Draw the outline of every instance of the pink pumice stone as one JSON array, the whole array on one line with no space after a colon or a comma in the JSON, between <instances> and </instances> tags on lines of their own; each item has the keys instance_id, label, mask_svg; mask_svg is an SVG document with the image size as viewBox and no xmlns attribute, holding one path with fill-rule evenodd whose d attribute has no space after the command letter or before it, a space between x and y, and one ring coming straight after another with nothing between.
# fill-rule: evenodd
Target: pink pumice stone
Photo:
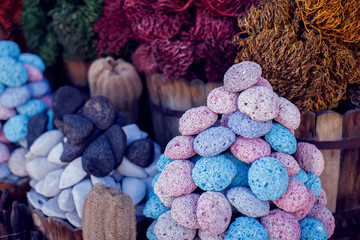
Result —
<instances>
[{"instance_id":1,"label":"pink pumice stone","mask_svg":"<svg viewBox=\"0 0 360 240\"><path fill-rule=\"evenodd\" d=\"M278 122L282 125L290 130L294 130L298 128L300 124L301 120L301 116L300 112L296 106L288 100L282 97L279 97L280 104L279 111L278 115L276 116L274 120Z\"/></svg>"},{"instance_id":2,"label":"pink pumice stone","mask_svg":"<svg viewBox=\"0 0 360 240\"><path fill-rule=\"evenodd\" d=\"M212 235L218 235L223 233L228 227L231 219L232 213L231 207L227 199L222 193L218 192L213 192L209 191L201 194L201 195L198 201L197 212L196 211L197 216L201 229L207 232Z\"/></svg>"},{"instance_id":3,"label":"pink pumice stone","mask_svg":"<svg viewBox=\"0 0 360 240\"><path fill-rule=\"evenodd\" d=\"M274 152L270 154L270 158L271 157L278 159L285 167L288 173L288 176L293 176L299 173L300 167L299 165L293 156L285 153L278 152Z\"/></svg>"},{"instance_id":4,"label":"pink pumice stone","mask_svg":"<svg viewBox=\"0 0 360 240\"><path fill-rule=\"evenodd\" d=\"M240 136L238 136L233 143L230 148L232 154L241 161L247 163L251 163L261 157L268 156L271 152L271 148L269 144L267 142L260 138L244 138Z\"/></svg>"},{"instance_id":5,"label":"pink pumice stone","mask_svg":"<svg viewBox=\"0 0 360 240\"><path fill-rule=\"evenodd\" d=\"M273 201L274 204L278 207L288 212L295 212L305 207L307 203L308 199L308 196L307 189L304 184L303 184L298 180L295 178L290 177L288 187L285 193L278 199Z\"/></svg>"},{"instance_id":6,"label":"pink pumice stone","mask_svg":"<svg viewBox=\"0 0 360 240\"><path fill-rule=\"evenodd\" d=\"M194 168L194 164L187 160L176 160L166 165L154 187L155 194L162 193L168 196L179 196L189 194L194 191L197 187L194 182L192 178L192 169Z\"/></svg>"},{"instance_id":7,"label":"pink pumice stone","mask_svg":"<svg viewBox=\"0 0 360 240\"><path fill-rule=\"evenodd\" d=\"M299 239L301 234L300 229L299 223L294 215L285 211L279 209L271 210L268 215L261 218L261 224L265 227L268 234L269 240L276 240L280 239L287 240Z\"/></svg>"},{"instance_id":8,"label":"pink pumice stone","mask_svg":"<svg viewBox=\"0 0 360 240\"><path fill-rule=\"evenodd\" d=\"M314 145L309 143L303 142L299 142L297 145L297 149L294 155L299 165L304 171L312 173L318 176L320 176L320 175L324 169L324 159L322 154L320 150Z\"/></svg>"},{"instance_id":9,"label":"pink pumice stone","mask_svg":"<svg viewBox=\"0 0 360 240\"><path fill-rule=\"evenodd\" d=\"M196 155L196 153L193 146L194 141L194 137L190 136L176 136L168 143L166 147L164 152L166 157L172 159L187 159L195 155Z\"/></svg>"},{"instance_id":10,"label":"pink pumice stone","mask_svg":"<svg viewBox=\"0 0 360 240\"><path fill-rule=\"evenodd\" d=\"M218 117L217 113L216 113L212 111L206 106L200 106L202 107L193 108L186 111L182 116L179 121L179 132L183 135L195 135L210 127L217 121Z\"/></svg>"},{"instance_id":11,"label":"pink pumice stone","mask_svg":"<svg viewBox=\"0 0 360 240\"><path fill-rule=\"evenodd\" d=\"M278 115L279 111L280 102L278 96L271 90L265 87L261 86L255 86L241 92L238 99L238 107L240 111L253 119L257 121L266 121L274 119Z\"/></svg>"},{"instance_id":12,"label":"pink pumice stone","mask_svg":"<svg viewBox=\"0 0 360 240\"><path fill-rule=\"evenodd\" d=\"M232 66L228 69L224 75L224 89L230 92L239 92L248 88L252 86L257 83L257 79L261 76L262 72L262 70L259 64L252 62L248 61L244 61L244 62L239 63Z\"/></svg>"},{"instance_id":13,"label":"pink pumice stone","mask_svg":"<svg viewBox=\"0 0 360 240\"><path fill-rule=\"evenodd\" d=\"M237 99L239 95L238 93L234 93L226 91L223 87L219 87L214 89L208 94L207 101L207 105L209 109L216 113L223 114L228 114L237 111Z\"/></svg>"}]
</instances>

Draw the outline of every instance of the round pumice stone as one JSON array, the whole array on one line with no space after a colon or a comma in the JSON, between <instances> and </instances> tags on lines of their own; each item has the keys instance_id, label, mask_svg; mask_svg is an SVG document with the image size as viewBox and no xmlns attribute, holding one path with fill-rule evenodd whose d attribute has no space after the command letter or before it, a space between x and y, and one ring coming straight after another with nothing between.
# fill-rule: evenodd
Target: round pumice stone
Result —
<instances>
[{"instance_id":1,"label":"round pumice stone","mask_svg":"<svg viewBox=\"0 0 360 240\"><path fill-rule=\"evenodd\" d=\"M305 207L308 202L308 195L307 197L308 192L306 187L300 181L295 178L290 177L289 180L288 187L286 191L280 198L273 201L274 204L278 207L288 212L295 212Z\"/></svg>"},{"instance_id":2,"label":"round pumice stone","mask_svg":"<svg viewBox=\"0 0 360 240\"><path fill-rule=\"evenodd\" d=\"M320 205L326 206L327 204L327 198L326 193L322 187L320 193L318 196L315 201L315 203L322 204Z\"/></svg>"},{"instance_id":3,"label":"round pumice stone","mask_svg":"<svg viewBox=\"0 0 360 240\"><path fill-rule=\"evenodd\" d=\"M209 109L216 113L221 114L228 114L237 111L237 99L239 95L238 93L234 93L226 91L223 87L219 87L217 88L216 88L211 91L210 92L207 97L207 105Z\"/></svg>"},{"instance_id":4,"label":"round pumice stone","mask_svg":"<svg viewBox=\"0 0 360 240\"><path fill-rule=\"evenodd\" d=\"M64 134L67 138L72 144L79 144L85 140L90 134L93 128L93 125L91 121L87 118L79 114L65 114L63 117L63 130Z\"/></svg>"},{"instance_id":5,"label":"round pumice stone","mask_svg":"<svg viewBox=\"0 0 360 240\"><path fill-rule=\"evenodd\" d=\"M48 81L44 80L41 81L33 82L27 84L27 86L29 89L31 93L32 97L40 97L42 96L50 93L51 89L49 84Z\"/></svg>"},{"instance_id":6,"label":"round pumice stone","mask_svg":"<svg viewBox=\"0 0 360 240\"><path fill-rule=\"evenodd\" d=\"M278 96L273 91L266 87L260 86L255 86L241 92L238 99L238 109L243 113L247 115L253 119L257 121L266 121L274 119L278 115L280 103Z\"/></svg>"},{"instance_id":7,"label":"round pumice stone","mask_svg":"<svg viewBox=\"0 0 360 240\"><path fill-rule=\"evenodd\" d=\"M235 219L235 221L230 224L229 228L225 237L225 240L241 239L242 240L255 240L253 239L262 240L266 240L268 239L266 230L256 219L248 217L239 217Z\"/></svg>"},{"instance_id":8,"label":"round pumice stone","mask_svg":"<svg viewBox=\"0 0 360 240\"><path fill-rule=\"evenodd\" d=\"M198 200L196 213L199 224L201 229L213 235L218 235L223 233L228 227L231 219L232 213L231 207L227 199L222 193L218 192L212 192L208 191L201 194Z\"/></svg>"},{"instance_id":9,"label":"round pumice stone","mask_svg":"<svg viewBox=\"0 0 360 240\"><path fill-rule=\"evenodd\" d=\"M295 154L294 153L295 158L298 162L301 168L307 172L310 172L318 176L320 176L320 175L324 169L325 162L323 156L321 152L315 145L308 143L302 142L297 143L297 148Z\"/></svg>"},{"instance_id":10,"label":"round pumice stone","mask_svg":"<svg viewBox=\"0 0 360 240\"><path fill-rule=\"evenodd\" d=\"M300 226L296 218L293 214L287 212L279 209L273 209L268 215L261 218L261 224L265 227L270 239L281 239L288 240L299 239L300 235L301 235L300 230Z\"/></svg>"},{"instance_id":11,"label":"round pumice stone","mask_svg":"<svg viewBox=\"0 0 360 240\"><path fill-rule=\"evenodd\" d=\"M37 114L42 113L46 110L46 106L44 102L38 99L30 99L30 100L23 104L17 107L16 109L19 114L22 114L28 117L29 118Z\"/></svg>"},{"instance_id":12,"label":"round pumice stone","mask_svg":"<svg viewBox=\"0 0 360 240\"><path fill-rule=\"evenodd\" d=\"M232 154L242 162L250 164L256 160L261 157L268 156L271 152L271 148L269 144L267 142L260 138L244 138L240 136L238 136L233 143L230 148Z\"/></svg>"},{"instance_id":13,"label":"round pumice stone","mask_svg":"<svg viewBox=\"0 0 360 240\"><path fill-rule=\"evenodd\" d=\"M144 208L143 213L146 217L156 219L161 215L166 212L170 210L170 208L166 207L160 200L158 196L155 194L151 196L146 203Z\"/></svg>"},{"instance_id":14,"label":"round pumice stone","mask_svg":"<svg viewBox=\"0 0 360 240\"><path fill-rule=\"evenodd\" d=\"M202 107L193 108L186 111L179 120L179 132L183 135L194 135L199 133L203 131L211 126L217 121L218 117L217 113L216 113L212 111L206 106L200 106Z\"/></svg>"},{"instance_id":15,"label":"round pumice stone","mask_svg":"<svg viewBox=\"0 0 360 240\"><path fill-rule=\"evenodd\" d=\"M23 104L27 102L31 97L31 96L30 92L26 86L20 86L22 87L6 88L5 90L0 96L0 104L5 107L10 108L14 108Z\"/></svg>"},{"instance_id":16,"label":"round pumice stone","mask_svg":"<svg viewBox=\"0 0 360 240\"><path fill-rule=\"evenodd\" d=\"M254 162L249 169L248 178L249 185L252 191L259 199L264 200L275 200L281 197L285 192L288 186L289 177L288 177L286 169L279 160L269 157L262 157Z\"/></svg>"},{"instance_id":17,"label":"round pumice stone","mask_svg":"<svg viewBox=\"0 0 360 240\"><path fill-rule=\"evenodd\" d=\"M296 175L292 176L297 179L304 184L305 184L305 183L308 179L308 177L305 171L301 169L300 169L298 173Z\"/></svg>"},{"instance_id":18,"label":"round pumice stone","mask_svg":"<svg viewBox=\"0 0 360 240\"><path fill-rule=\"evenodd\" d=\"M55 92L53 94L52 108L53 108L55 118L59 118L62 119L62 118L65 114L69 114L74 113L85 103L85 100L80 91L73 87L69 86L65 86L61 87Z\"/></svg>"},{"instance_id":19,"label":"round pumice stone","mask_svg":"<svg viewBox=\"0 0 360 240\"><path fill-rule=\"evenodd\" d=\"M194 138L195 137L189 136L177 136L170 140L165 149L164 153L167 158L180 160L181 159L187 159L195 155L196 155L196 153L193 146Z\"/></svg>"},{"instance_id":20,"label":"round pumice stone","mask_svg":"<svg viewBox=\"0 0 360 240\"><path fill-rule=\"evenodd\" d=\"M192 171L192 177L196 185L203 190L208 191L220 191L224 189L229 186L236 174L237 173L236 168L232 162L223 155L219 155L212 157L204 157L197 161Z\"/></svg>"},{"instance_id":21,"label":"round pumice stone","mask_svg":"<svg viewBox=\"0 0 360 240\"><path fill-rule=\"evenodd\" d=\"M255 138L264 136L266 134L271 130L272 126L272 122L271 120L265 121L257 121L244 114L239 111L229 115L228 119L227 126L237 134L243 137L248 138Z\"/></svg>"},{"instance_id":22,"label":"round pumice stone","mask_svg":"<svg viewBox=\"0 0 360 240\"><path fill-rule=\"evenodd\" d=\"M28 78L28 74L26 69L23 64L11 58L7 57L3 57L1 58L0 59L0 82L7 86L8 87L19 87L25 83L27 83L26 82Z\"/></svg>"},{"instance_id":23,"label":"round pumice stone","mask_svg":"<svg viewBox=\"0 0 360 240\"><path fill-rule=\"evenodd\" d=\"M257 80L256 84L253 86L261 86L269 88L270 90L274 90L273 89L269 81L264 78L260 76Z\"/></svg>"},{"instance_id":24,"label":"round pumice stone","mask_svg":"<svg viewBox=\"0 0 360 240\"><path fill-rule=\"evenodd\" d=\"M128 160L137 165L144 168L148 167L151 164L153 160L154 154L154 146L153 142L149 139L142 139L132 142L126 149L125 156L126 156Z\"/></svg>"},{"instance_id":25,"label":"round pumice stone","mask_svg":"<svg viewBox=\"0 0 360 240\"><path fill-rule=\"evenodd\" d=\"M315 196L312 190L307 188L307 202L304 208L301 209L293 213L297 219L299 221L308 215L312 208L315 202Z\"/></svg>"},{"instance_id":26,"label":"round pumice stone","mask_svg":"<svg viewBox=\"0 0 360 240\"><path fill-rule=\"evenodd\" d=\"M199 194L192 193L187 195L186 195L175 198L171 206L171 213L172 219L180 225L184 227L192 229L196 229L200 228L196 215L197 203L200 196Z\"/></svg>"},{"instance_id":27,"label":"round pumice stone","mask_svg":"<svg viewBox=\"0 0 360 240\"><path fill-rule=\"evenodd\" d=\"M82 109L82 111L83 115L89 118L94 124L97 128L101 130L105 130L111 126L114 122L116 115L116 111L114 105L105 97L101 95L99 95L91 98L85 103Z\"/></svg>"},{"instance_id":28,"label":"round pumice stone","mask_svg":"<svg viewBox=\"0 0 360 240\"><path fill-rule=\"evenodd\" d=\"M45 64L43 60L37 55L30 53L22 53L19 58L19 60L20 62L29 64L37 68L42 72L46 71L45 70Z\"/></svg>"},{"instance_id":29,"label":"round pumice stone","mask_svg":"<svg viewBox=\"0 0 360 240\"><path fill-rule=\"evenodd\" d=\"M109 141L113 151L115 158L115 164L114 169L118 167L122 162L126 147L127 138L125 133L121 127L120 125L114 124L104 132L104 133Z\"/></svg>"},{"instance_id":30,"label":"round pumice stone","mask_svg":"<svg viewBox=\"0 0 360 240\"><path fill-rule=\"evenodd\" d=\"M146 237L150 240L158 240L158 238L157 238L155 233L154 232L154 228L157 221L156 220L152 222L148 228L146 233Z\"/></svg>"},{"instance_id":31,"label":"round pumice stone","mask_svg":"<svg viewBox=\"0 0 360 240\"><path fill-rule=\"evenodd\" d=\"M305 218L299 221L300 228L301 232L300 240L310 239L313 240L326 240L327 238L327 231L323 224L319 221L309 217L305 217Z\"/></svg>"},{"instance_id":32,"label":"round pumice stone","mask_svg":"<svg viewBox=\"0 0 360 240\"><path fill-rule=\"evenodd\" d=\"M278 115L273 119L285 127L291 130L294 130L298 128L300 124L301 120L301 116L300 112L296 106L288 100L282 97L279 97L280 104L279 111Z\"/></svg>"},{"instance_id":33,"label":"round pumice stone","mask_svg":"<svg viewBox=\"0 0 360 240\"><path fill-rule=\"evenodd\" d=\"M273 152L268 156L278 159L286 168L289 176L293 176L299 173L300 169L301 169L294 157L288 154L284 153L277 152Z\"/></svg>"},{"instance_id":34,"label":"round pumice stone","mask_svg":"<svg viewBox=\"0 0 360 240\"><path fill-rule=\"evenodd\" d=\"M167 164L175 160L173 159L168 158L164 155L166 154L161 154L159 159L157 163L157 168L160 173L163 170Z\"/></svg>"},{"instance_id":35,"label":"round pumice stone","mask_svg":"<svg viewBox=\"0 0 360 240\"><path fill-rule=\"evenodd\" d=\"M243 62L236 64L233 65L225 72L223 82L224 80L224 89L230 92L239 92L248 88L252 86L257 83L257 79L261 76L262 72L262 70L259 64L253 62L247 61L243 61Z\"/></svg>"},{"instance_id":36,"label":"round pumice stone","mask_svg":"<svg viewBox=\"0 0 360 240\"><path fill-rule=\"evenodd\" d=\"M195 137L194 144L194 148L197 153L201 156L205 157L209 157L214 156L221 153L227 149L234 141L236 136L233 131L227 128L220 126L216 127L213 127L203 131Z\"/></svg>"},{"instance_id":37,"label":"round pumice stone","mask_svg":"<svg viewBox=\"0 0 360 240\"><path fill-rule=\"evenodd\" d=\"M114 168L115 162L115 158L110 144L108 140L105 135L101 135L93 141L85 150L83 154L82 160L82 164L83 168L88 174L93 175L97 177L104 177L110 174L110 173Z\"/></svg>"},{"instance_id":38,"label":"round pumice stone","mask_svg":"<svg viewBox=\"0 0 360 240\"><path fill-rule=\"evenodd\" d=\"M255 218L264 216L268 214L270 210L270 205L268 201L264 201L257 198L255 194L253 194L251 190L249 188L241 187L233 187L227 191L226 196L230 203L241 213L249 217Z\"/></svg>"},{"instance_id":39,"label":"round pumice stone","mask_svg":"<svg viewBox=\"0 0 360 240\"><path fill-rule=\"evenodd\" d=\"M192 239L196 236L196 231L197 230L193 229L186 228L178 224L172 219L170 211L167 211L158 218L156 223L154 227L154 234L155 232L157 238L160 239L166 240L183 239Z\"/></svg>"},{"instance_id":40,"label":"round pumice stone","mask_svg":"<svg viewBox=\"0 0 360 240\"><path fill-rule=\"evenodd\" d=\"M308 216L314 219L319 221L323 224L327 231L327 238L330 238L332 235L334 231L335 227L335 220L333 214L324 206L320 204L314 204L314 205L310 212Z\"/></svg>"},{"instance_id":41,"label":"round pumice stone","mask_svg":"<svg viewBox=\"0 0 360 240\"><path fill-rule=\"evenodd\" d=\"M16 115L16 111L12 108L8 108L1 105L0 106L0 120L7 120L13 116Z\"/></svg>"},{"instance_id":42,"label":"round pumice stone","mask_svg":"<svg viewBox=\"0 0 360 240\"><path fill-rule=\"evenodd\" d=\"M265 135L265 139L275 151L280 152L282 152L287 154L291 154L295 153L297 144L296 139L292 133L291 132L291 131L279 124L275 123L274 122L273 126L269 132Z\"/></svg>"},{"instance_id":43,"label":"round pumice stone","mask_svg":"<svg viewBox=\"0 0 360 240\"><path fill-rule=\"evenodd\" d=\"M26 116L22 115L16 115L7 120L3 127L3 131L6 138L11 142L17 142L22 139L26 138L27 132L28 119Z\"/></svg>"},{"instance_id":44,"label":"round pumice stone","mask_svg":"<svg viewBox=\"0 0 360 240\"><path fill-rule=\"evenodd\" d=\"M229 152L228 152L223 155L227 158L233 163L236 169L236 174L231 183L230 184L231 187L242 186L240 187L245 187L249 186L248 183L248 173L250 166L250 164L247 164L239 160Z\"/></svg>"},{"instance_id":45,"label":"round pumice stone","mask_svg":"<svg viewBox=\"0 0 360 240\"><path fill-rule=\"evenodd\" d=\"M28 128L26 137L28 146L29 148L35 140L42 134L46 131L46 128L48 120L48 116L44 113L40 113L31 117L28 122Z\"/></svg>"},{"instance_id":46,"label":"round pumice stone","mask_svg":"<svg viewBox=\"0 0 360 240\"><path fill-rule=\"evenodd\" d=\"M316 199L320 193L321 189L321 182L320 178L316 175L312 173L307 173L308 179L304 184L306 187L310 189L314 192L315 198Z\"/></svg>"},{"instance_id":47,"label":"round pumice stone","mask_svg":"<svg viewBox=\"0 0 360 240\"><path fill-rule=\"evenodd\" d=\"M20 49L17 43L12 41L5 40L1 40L0 43L0 58L6 57L16 59L20 56Z\"/></svg>"},{"instance_id":48,"label":"round pumice stone","mask_svg":"<svg viewBox=\"0 0 360 240\"><path fill-rule=\"evenodd\" d=\"M155 194L159 195L158 193L164 192L163 193L169 196L179 196L193 192L197 187L192 178L192 171L194 167L193 163L187 160L176 160L166 165L154 187Z\"/></svg>"}]
</instances>

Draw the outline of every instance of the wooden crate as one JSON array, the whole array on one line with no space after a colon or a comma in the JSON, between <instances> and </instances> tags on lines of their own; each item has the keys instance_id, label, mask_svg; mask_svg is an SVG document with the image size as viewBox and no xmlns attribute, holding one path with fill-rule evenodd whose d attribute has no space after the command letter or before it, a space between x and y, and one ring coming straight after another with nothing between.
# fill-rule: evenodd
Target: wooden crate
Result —
<instances>
[{"instance_id":1,"label":"wooden crate","mask_svg":"<svg viewBox=\"0 0 360 240\"><path fill-rule=\"evenodd\" d=\"M324 156L325 164L325 168L320 177L322 183L322 187L325 191L327 195L327 208L334 213L336 223L336 227L333 239L360 239L360 141L360 108L348 111L342 115L333 111L326 111L317 113L309 112L302 115L301 126L297 129L295 134L299 141L306 141L314 144L320 149Z\"/></svg>"},{"instance_id":2,"label":"wooden crate","mask_svg":"<svg viewBox=\"0 0 360 240\"><path fill-rule=\"evenodd\" d=\"M180 134L178 129L179 127L179 119L186 110L192 108L206 105L206 99L209 92L213 89L222 85L220 82L212 83L204 83L203 81L199 80L188 81L182 78L169 80L166 80L162 74L146 75L146 82L149 98L149 104L150 104L154 133L156 142L164 149L167 143L174 137Z\"/></svg>"}]
</instances>

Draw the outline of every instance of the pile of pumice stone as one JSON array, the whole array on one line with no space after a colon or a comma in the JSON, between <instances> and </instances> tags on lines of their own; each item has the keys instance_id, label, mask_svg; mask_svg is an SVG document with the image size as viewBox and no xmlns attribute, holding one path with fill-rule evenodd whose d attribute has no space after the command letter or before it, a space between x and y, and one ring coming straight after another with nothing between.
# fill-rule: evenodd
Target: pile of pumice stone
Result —
<instances>
[{"instance_id":1,"label":"pile of pumice stone","mask_svg":"<svg viewBox=\"0 0 360 240\"><path fill-rule=\"evenodd\" d=\"M50 85L43 75L45 69L45 65L43 61L39 56L29 53L21 53L19 46L15 42L4 40L0 42L0 179L4 179L15 175L19 177L27 176L24 166L28 132L28 128L44 131L53 129L52 123L53 113L51 109L51 99L50 95L51 91ZM44 115L44 120L42 124L31 120L34 116L39 114ZM35 125L39 127L34 128Z\"/></svg>"},{"instance_id":2,"label":"pile of pumice stone","mask_svg":"<svg viewBox=\"0 0 360 240\"><path fill-rule=\"evenodd\" d=\"M328 239L333 233L335 225L333 214L326 208L326 194L322 189L319 177L325 167L322 153L312 144L297 141L293 134L300 123L300 114L296 106L286 99L276 95L268 81L261 77L262 69L257 63L245 61L234 65L224 74L224 85L211 91L207 98L207 106L196 107L185 112L179 121L179 130L182 135L174 138L167 144L164 154L160 158L157 165L160 172L153 180L154 189L151 193L144 209L144 214L154 220L147 231L147 237L152 240L183 239L244 239L248 240L259 239Z\"/></svg>"},{"instance_id":3,"label":"pile of pumice stone","mask_svg":"<svg viewBox=\"0 0 360 240\"><path fill-rule=\"evenodd\" d=\"M28 200L32 206L42 211L46 216L67 219L74 227L82 227L81 216L84 202L93 185L100 182L108 186L117 187L130 196L134 204L141 214L146 196L152 189L152 179L158 172L156 165L161 153L160 146L148 138L148 134L140 129L135 123L123 126L124 120L109 100L103 96L95 96L86 101L80 92L75 88L68 86L62 86L53 95L54 124L58 129L45 132L34 141L26 155L26 169L31 179L30 184L33 189L27 193Z\"/></svg>"}]
</instances>

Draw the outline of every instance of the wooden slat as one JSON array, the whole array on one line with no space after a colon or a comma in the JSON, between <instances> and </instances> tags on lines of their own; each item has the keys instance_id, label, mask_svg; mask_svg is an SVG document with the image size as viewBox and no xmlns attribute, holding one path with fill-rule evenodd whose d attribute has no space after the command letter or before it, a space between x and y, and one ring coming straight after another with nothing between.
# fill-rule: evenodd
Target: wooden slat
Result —
<instances>
[{"instance_id":1,"label":"wooden slat","mask_svg":"<svg viewBox=\"0 0 360 240\"><path fill-rule=\"evenodd\" d=\"M36 209L32 210L32 215L34 222L35 226L39 228L42 233L49 239L54 240L62 240L66 239L81 240L83 239L82 235L82 231L81 228L75 228L65 221L59 218L50 217L46 217L40 210Z\"/></svg>"},{"instance_id":2,"label":"wooden slat","mask_svg":"<svg viewBox=\"0 0 360 240\"><path fill-rule=\"evenodd\" d=\"M360 167L360 147L352 149L346 149L342 151L341 158L340 172L338 184L338 192L336 210L337 212L352 211L350 210L360 209L360 173L359 175ZM351 110L344 114L343 119L343 138L346 139L346 138L359 137L360 135L360 109L354 109L356 110Z\"/></svg>"},{"instance_id":3,"label":"wooden slat","mask_svg":"<svg viewBox=\"0 0 360 240\"><path fill-rule=\"evenodd\" d=\"M332 212L336 212L336 206L338 187L337 183L339 179L340 157L341 150L321 150L324 157L325 167L323 172L320 177L322 183L322 187L325 191L327 195L327 208ZM343 119L341 115L333 111L327 111L318 115L316 121L316 141L331 141L340 140L342 137L342 127Z\"/></svg>"},{"instance_id":4,"label":"wooden slat","mask_svg":"<svg viewBox=\"0 0 360 240\"><path fill-rule=\"evenodd\" d=\"M301 115L301 122L299 127L295 132L295 136L298 138L306 140L311 140L315 139L316 135L316 114L313 112L306 112Z\"/></svg>"}]
</instances>

